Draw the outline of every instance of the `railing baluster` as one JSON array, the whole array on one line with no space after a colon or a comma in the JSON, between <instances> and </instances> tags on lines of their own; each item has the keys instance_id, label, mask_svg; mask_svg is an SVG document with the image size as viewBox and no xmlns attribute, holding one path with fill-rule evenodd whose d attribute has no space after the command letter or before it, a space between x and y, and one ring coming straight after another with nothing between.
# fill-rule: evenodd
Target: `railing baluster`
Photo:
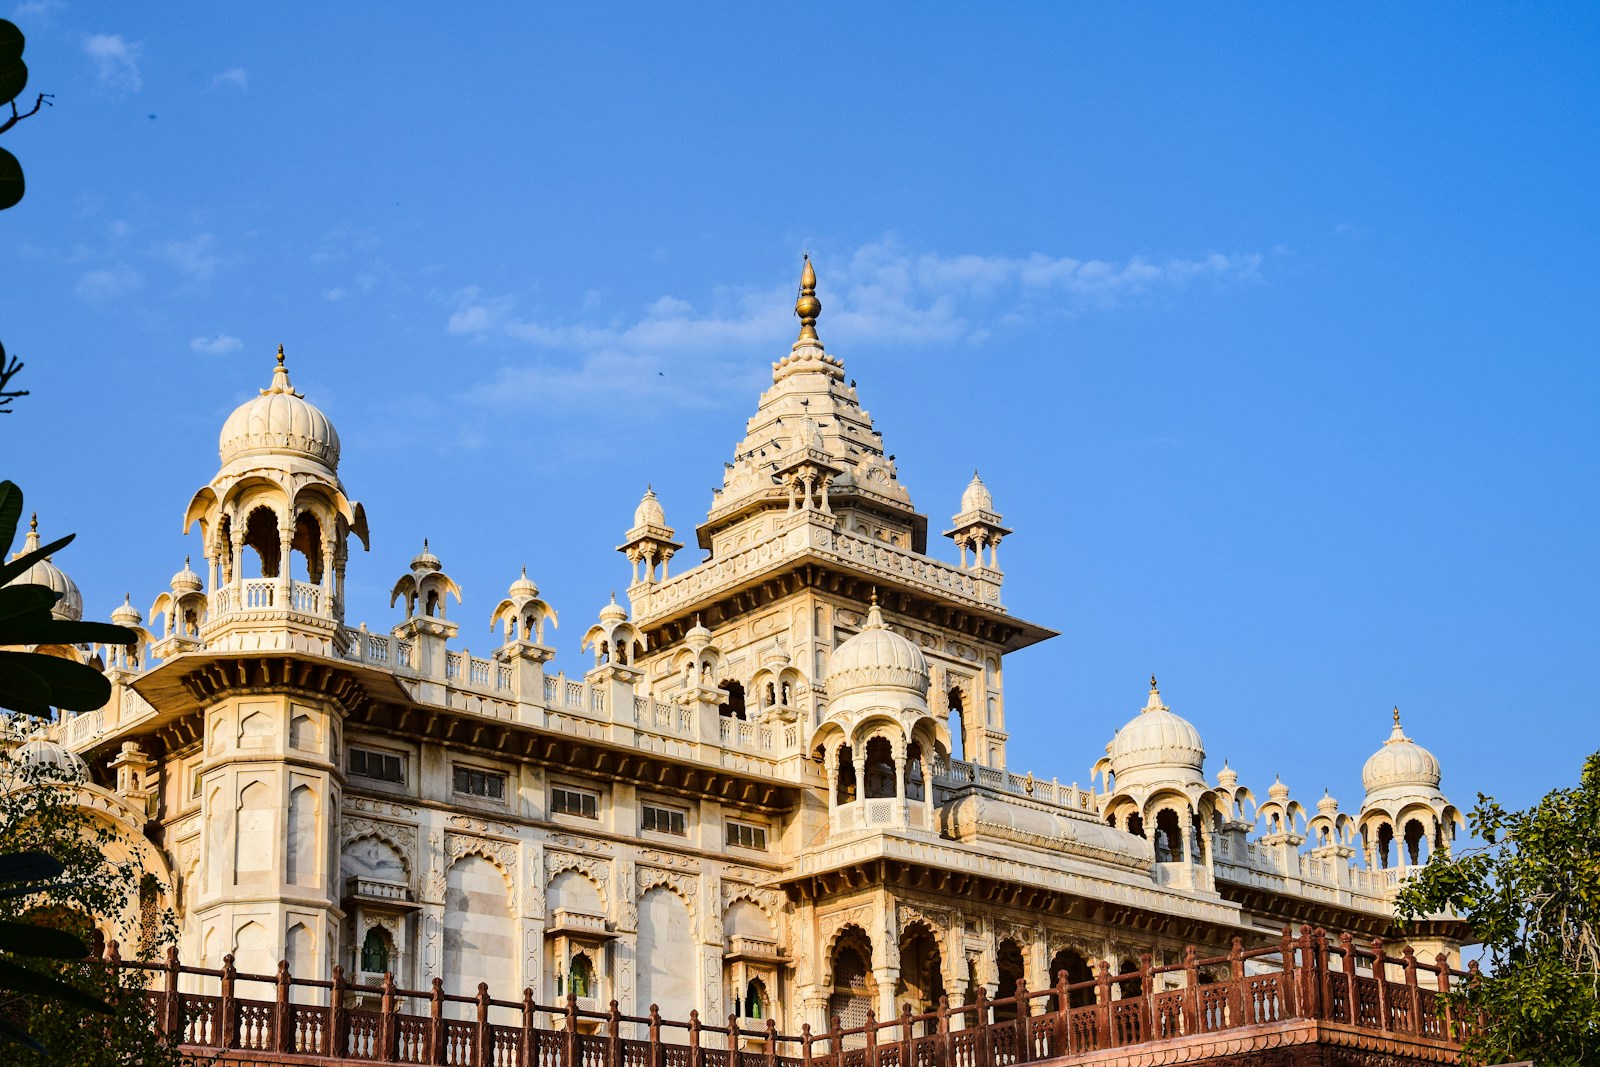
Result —
<instances>
[{"instance_id":1,"label":"railing baluster","mask_svg":"<svg viewBox=\"0 0 1600 1067\"><path fill-rule=\"evenodd\" d=\"M437 1066L447 1064L446 1030L443 1016L443 988L442 978L436 976L432 979L429 1012L427 1062Z\"/></svg>"},{"instance_id":2,"label":"railing baluster","mask_svg":"<svg viewBox=\"0 0 1600 1067\"><path fill-rule=\"evenodd\" d=\"M1424 1032L1420 1017L1420 996L1418 988L1415 954L1411 946L1407 945L1403 951L1405 978L1407 987L1408 1007L1410 1022L1409 1030L1416 1035Z\"/></svg>"},{"instance_id":3,"label":"railing baluster","mask_svg":"<svg viewBox=\"0 0 1600 1067\"><path fill-rule=\"evenodd\" d=\"M181 969L177 947L173 945L168 947L166 973L166 1002L164 1006L164 1027L173 1045L182 1043L185 1023L182 996L179 989Z\"/></svg>"},{"instance_id":4,"label":"railing baluster","mask_svg":"<svg viewBox=\"0 0 1600 1067\"><path fill-rule=\"evenodd\" d=\"M478 986L473 1044L471 1059L473 1067L492 1067L492 1033L488 1020L489 996L487 984L481 981Z\"/></svg>"},{"instance_id":5,"label":"railing baluster","mask_svg":"<svg viewBox=\"0 0 1600 1067\"><path fill-rule=\"evenodd\" d=\"M1390 1007L1389 988L1384 944L1382 938L1374 938L1371 943L1374 957L1373 972L1376 982L1377 1010L1380 1029L1386 1032L1393 1029Z\"/></svg>"},{"instance_id":6,"label":"railing baluster","mask_svg":"<svg viewBox=\"0 0 1600 1067\"><path fill-rule=\"evenodd\" d=\"M1114 1034L1112 1023L1111 983L1109 961L1101 960L1096 979L1096 993L1099 1011L1097 1023L1099 1032L1097 1045L1101 1049L1114 1047Z\"/></svg>"},{"instance_id":7,"label":"railing baluster","mask_svg":"<svg viewBox=\"0 0 1600 1067\"><path fill-rule=\"evenodd\" d=\"M525 987L521 1007L520 1036L518 1060L518 1067L537 1067L539 1058L539 1033L534 1024L535 1010L532 987ZM660 1067L653 1062L651 1067Z\"/></svg>"},{"instance_id":8,"label":"railing baluster","mask_svg":"<svg viewBox=\"0 0 1600 1067\"><path fill-rule=\"evenodd\" d=\"M276 1050L286 1053L296 1052L292 1021L292 1008L290 1002L290 974L287 960L280 960L275 978L275 998L273 1022Z\"/></svg>"},{"instance_id":9,"label":"railing baluster","mask_svg":"<svg viewBox=\"0 0 1600 1067\"><path fill-rule=\"evenodd\" d=\"M236 1010L234 992L234 983L236 974L233 954L224 955L223 962L219 1010L221 1017L221 1031L218 1047L225 1049L236 1047ZM212 1026L216 1027L215 1020Z\"/></svg>"},{"instance_id":10,"label":"railing baluster","mask_svg":"<svg viewBox=\"0 0 1600 1067\"><path fill-rule=\"evenodd\" d=\"M941 994L938 1003L938 1015L936 1025L937 1038L936 1049L936 1067L953 1067L954 1062L950 1024L951 1006L947 995Z\"/></svg>"}]
</instances>

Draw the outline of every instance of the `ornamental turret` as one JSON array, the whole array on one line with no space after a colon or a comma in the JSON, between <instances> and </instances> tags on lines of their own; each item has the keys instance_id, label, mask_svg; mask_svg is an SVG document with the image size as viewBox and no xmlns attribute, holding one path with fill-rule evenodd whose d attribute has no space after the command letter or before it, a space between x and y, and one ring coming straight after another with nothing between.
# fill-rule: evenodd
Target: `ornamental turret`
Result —
<instances>
[{"instance_id":1,"label":"ornamental turret","mask_svg":"<svg viewBox=\"0 0 1600 1067\"><path fill-rule=\"evenodd\" d=\"M975 470L971 481L963 493L959 513L952 517L952 529L945 531L944 536L951 538L959 549L962 567L993 572L995 581L999 580L998 548L1002 540L1013 531L1001 525L1001 515L996 511L990 491ZM988 561L984 559L985 548L988 552ZM968 564L968 550L973 554Z\"/></svg>"},{"instance_id":2,"label":"ornamental turret","mask_svg":"<svg viewBox=\"0 0 1600 1067\"><path fill-rule=\"evenodd\" d=\"M351 534L368 547L367 521L362 507L348 498L337 474L340 441L331 421L292 386L281 345L269 387L236 409L225 422L219 440L220 471L194 497L185 513L184 532L198 520L206 559L209 610L202 637L213 651L277 648L343 652L344 578Z\"/></svg>"},{"instance_id":3,"label":"ornamental turret","mask_svg":"<svg viewBox=\"0 0 1600 1067\"><path fill-rule=\"evenodd\" d=\"M1435 850L1448 855L1462 816L1440 791L1441 767L1435 755L1403 733L1399 709L1393 709L1393 724L1389 738L1366 762L1361 773L1365 794L1357 822L1368 869L1423 865Z\"/></svg>"},{"instance_id":4,"label":"ornamental turret","mask_svg":"<svg viewBox=\"0 0 1600 1067\"><path fill-rule=\"evenodd\" d=\"M663 507L653 491L653 487L648 487L635 512L633 525L627 533L625 542L616 549L628 558L632 567L631 585L658 582L657 567L660 568L659 580L665 582L668 576L668 563L682 545L674 540L675 531L667 525Z\"/></svg>"}]
</instances>

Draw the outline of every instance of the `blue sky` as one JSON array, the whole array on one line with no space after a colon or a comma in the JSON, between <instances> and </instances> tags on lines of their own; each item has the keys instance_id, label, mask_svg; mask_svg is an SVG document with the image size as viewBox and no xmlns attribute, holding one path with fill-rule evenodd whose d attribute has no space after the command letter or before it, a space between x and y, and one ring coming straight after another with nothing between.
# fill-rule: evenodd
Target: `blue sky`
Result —
<instances>
[{"instance_id":1,"label":"blue sky","mask_svg":"<svg viewBox=\"0 0 1600 1067\"><path fill-rule=\"evenodd\" d=\"M1308 803L1326 787L1354 810L1362 761L1386 737L1391 704L1444 763L1446 792L1465 807L1480 789L1519 805L1566 781L1597 746L1597 430L1600 9L1590 5L961 5L793 6L282 5L260 14L233 8L28 2L10 15L28 33L32 88L55 93L55 107L4 136L31 183L24 203L0 216L0 341L28 362L5 474L22 485L48 534L79 532L61 562L103 618L128 590L143 611L198 542L178 535L185 502L216 471L216 434L230 409L267 384L275 345L284 343L295 383L341 430L344 482L372 518L373 551L352 561L350 621L392 625L386 592L426 535L466 592L462 644L489 651L488 613L523 564L561 614L558 663L578 670L577 638L628 571L616 545L648 481L681 532L699 522L764 381L796 330L790 309L802 249L818 264L824 342L845 360L917 504L941 530L976 466L1016 534L1003 547L1009 608L1064 635L1007 661L1013 767L1079 781L1157 673L1169 705L1201 727L1213 772L1225 756L1259 792L1277 772Z\"/></svg>"}]
</instances>

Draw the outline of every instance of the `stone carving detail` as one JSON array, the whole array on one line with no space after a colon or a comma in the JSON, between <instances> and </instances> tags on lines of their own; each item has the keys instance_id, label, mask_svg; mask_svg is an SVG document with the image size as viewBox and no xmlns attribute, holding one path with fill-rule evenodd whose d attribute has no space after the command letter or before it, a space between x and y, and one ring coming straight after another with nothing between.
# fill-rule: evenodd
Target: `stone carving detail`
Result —
<instances>
[{"instance_id":1,"label":"stone carving detail","mask_svg":"<svg viewBox=\"0 0 1600 1067\"><path fill-rule=\"evenodd\" d=\"M702 936L704 943L721 947L724 942L724 929L722 921L722 908L717 906L722 894L719 881L715 876L707 876L705 888L708 906L703 909L703 927Z\"/></svg>"},{"instance_id":2,"label":"stone carving detail","mask_svg":"<svg viewBox=\"0 0 1600 1067\"><path fill-rule=\"evenodd\" d=\"M774 889L724 881L721 885L721 894L724 913L735 900L742 899L747 900L761 908L773 925L775 931L780 930L783 910L783 901L782 894Z\"/></svg>"},{"instance_id":3,"label":"stone carving detail","mask_svg":"<svg viewBox=\"0 0 1600 1067\"><path fill-rule=\"evenodd\" d=\"M523 853L522 880L524 887L524 915L529 918L543 918L546 910L543 851L542 846L535 841L524 845Z\"/></svg>"},{"instance_id":4,"label":"stone carving detail","mask_svg":"<svg viewBox=\"0 0 1600 1067\"><path fill-rule=\"evenodd\" d=\"M351 797L346 800L346 807L354 811L382 817L386 816L405 821L415 822L418 816L416 809L397 803L363 797Z\"/></svg>"},{"instance_id":5,"label":"stone carving detail","mask_svg":"<svg viewBox=\"0 0 1600 1067\"><path fill-rule=\"evenodd\" d=\"M445 898L447 885L445 875L441 865L442 861L442 844L440 834L436 831L430 830L427 836L428 847L427 856L429 870L424 880L422 891L424 903L443 905Z\"/></svg>"},{"instance_id":6,"label":"stone carving detail","mask_svg":"<svg viewBox=\"0 0 1600 1067\"><path fill-rule=\"evenodd\" d=\"M577 870L594 882L597 887L603 908L609 908L610 861L551 849L545 851L545 880L546 886L558 874L566 870Z\"/></svg>"},{"instance_id":7,"label":"stone carving detail","mask_svg":"<svg viewBox=\"0 0 1600 1067\"><path fill-rule=\"evenodd\" d=\"M572 851L604 856L609 856L613 854L612 846L605 841L576 837L562 833L551 833L548 838L549 844Z\"/></svg>"},{"instance_id":8,"label":"stone carving detail","mask_svg":"<svg viewBox=\"0 0 1600 1067\"><path fill-rule=\"evenodd\" d=\"M692 908L698 903L699 891L698 877L691 875L639 864L636 870L637 893L640 897L648 890L657 886L666 886L679 894Z\"/></svg>"},{"instance_id":9,"label":"stone carving detail","mask_svg":"<svg viewBox=\"0 0 1600 1067\"><path fill-rule=\"evenodd\" d=\"M486 835L513 838L517 836L515 829L508 825L461 814L450 814L446 820L446 824L453 829L476 835Z\"/></svg>"},{"instance_id":10,"label":"stone carving detail","mask_svg":"<svg viewBox=\"0 0 1600 1067\"><path fill-rule=\"evenodd\" d=\"M903 937L910 926L919 923L926 926L943 950L952 921L951 914L940 909L921 907L902 900L896 902L896 915L898 922L898 936Z\"/></svg>"},{"instance_id":11,"label":"stone carving detail","mask_svg":"<svg viewBox=\"0 0 1600 1067\"><path fill-rule=\"evenodd\" d=\"M696 872L700 869L700 862L693 857L651 849L645 849L638 854L640 861L660 867Z\"/></svg>"},{"instance_id":12,"label":"stone carving detail","mask_svg":"<svg viewBox=\"0 0 1600 1067\"><path fill-rule=\"evenodd\" d=\"M393 847L399 854L408 874L412 873L413 866L419 850L418 841L419 831L415 825L404 825L386 820L347 815L342 820L340 839L342 848L359 839L370 836L378 838Z\"/></svg>"},{"instance_id":13,"label":"stone carving detail","mask_svg":"<svg viewBox=\"0 0 1600 1067\"><path fill-rule=\"evenodd\" d=\"M499 871L506 884L508 895L515 892L516 846L512 842L495 840L447 832L445 836L445 849L448 864L452 865L465 855L477 855L491 862Z\"/></svg>"},{"instance_id":14,"label":"stone carving detail","mask_svg":"<svg viewBox=\"0 0 1600 1067\"><path fill-rule=\"evenodd\" d=\"M705 1002L709 1019L719 1019L722 1014L722 968L719 954L708 953L704 959L705 989Z\"/></svg>"},{"instance_id":15,"label":"stone carving detail","mask_svg":"<svg viewBox=\"0 0 1600 1067\"><path fill-rule=\"evenodd\" d=\"M623 860L618 863L617 879L621 901L620 929L636 931L638 927L637 895L633 890L636 884L634 866L631 861Z\"/></svg>"}]
</instances>

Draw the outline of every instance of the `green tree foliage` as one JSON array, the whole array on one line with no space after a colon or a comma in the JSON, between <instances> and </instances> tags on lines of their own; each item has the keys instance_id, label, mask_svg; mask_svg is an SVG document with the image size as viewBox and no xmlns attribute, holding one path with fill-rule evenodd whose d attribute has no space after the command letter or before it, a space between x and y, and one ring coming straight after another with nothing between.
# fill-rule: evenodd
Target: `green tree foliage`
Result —
<instances>
[{"instance_id":1,"label":"green tree foliage","mask_svg":"<svg viewBox=\"0 0 1600 1067\"><path fill-rule=\"evenodd\" d=\"M68 954L62 938L72 939L74 949L97 944L96 922L119 917L134 919L139 931L135 943L122 949L128 959L155 960L176 937L173 913L159 904L162 887L125 846L112 823L81 805L70 774L50 765L0 757L0 878L9 867L29 884L0 886L0 945L9 951L0 958L0 1030L15 1043L0 1043L0 1066L41 1063L36 1045L48 1050L45 1061L94 1067L175 1067L180 1062L143 997L147 972L131 968L114 969L79 952ZM50 877L64 868L65 877Z\"/></svg>"},{"instance_id":2,"label":"green tree foliage","mask_svg":"<svg viewBox=\"0 0 1600 1067\"><path fill-rule=\"evenodd\" d=\"M1486 844L1450 857L1437 856L1403 888L1397 903L1402 918L1413 919L1449 908L1466 921L1483 945L1487 967L1481 983L1464 994L1462 1007L1486 1014L1488 1029L1470 1039L1466 1050L1475 1062L1489 1064L1530 1059L1541 1065L1600 1067L1600 814L1600 754L1585 759L1577 787L1554 790L1527 811L1509 812L1483 794L1468 820L1472 833Z\"/></svg>"},{"instance_id":3,"label":"green tree foliage","mask_svg":"<svg viewBox=\"0 0 1600 1067\"><path fill-rule=\"evenodd\" d=\"M25 37L16 25L0 18L0 107L9 106L10 116L0 120L0 134L7 132L19 122L35 114L50 101L49 94L38 94L31 109L21 112L16 101L27 85L28 71L22 56L25 45ZM21 165L12 153L0 147L0 210L12 207L22 199L25 191L25 183Z\"/></svg>"}]
</instances>

